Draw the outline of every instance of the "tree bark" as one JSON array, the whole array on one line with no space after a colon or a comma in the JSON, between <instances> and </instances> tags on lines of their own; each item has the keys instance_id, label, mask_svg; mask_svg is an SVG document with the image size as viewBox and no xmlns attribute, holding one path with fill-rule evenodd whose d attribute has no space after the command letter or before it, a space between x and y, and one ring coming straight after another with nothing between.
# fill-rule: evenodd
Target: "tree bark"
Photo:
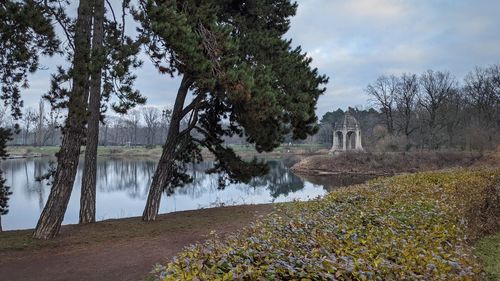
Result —
<instances>
[{"instance_id":1,"label":"tree bark","mask_svg":"<svg viewBox=\"0 0 500 281\"><path fill-rule=\"evenodd\" d=\"M95 222L96 204L96 181L97 159L97 153L99 133L101 90L101 86L103 55L104 25L103 27L104 17L104 0L96 0L94 8L94 18L92 44L92 66L90 75L91 79L90 84L90 93L88 111L88 118L86 136L86 143L84 167L82 179L79 222L80 224Z\"/></svg>"},{"instance_id":2,"label":"tree bark","mask_svg":"<svg viewBox=\"0 0 500 281\"><path fill-rule=\"evenodd\" d=\"M75 50L73 60L73 87L68 105L68 114L63 132L62 144L57 156L58 160L58 165L56 170L52 187L46 204L38 221L33 237L39 239L47 239L55 237L58 233L69 201L77 170L86 114L86 101L88 86L88 66L90 43L89 44L91 17L91 7L90 0L80 0L78 9L78 13L75 34Z\"/></svg>"},{"instance_id":3,"label":"tree bark","mask_svg":"<svg viewBox=\"0 0 500 281\"><path fill-rule=\"evenodd\" d=\"M170 177L172 172L173 162L175 158L175 151L177 144L177 139L179 135L180 123L183 117L183 110L184 104L191 82L188 75L184 74L181 84L178 91L172 114L172 116L166 141L151 184L144 212L143 211L142 221L152 221L156 220L159 210L162 191Z\"/></svg>"}]
</instances>

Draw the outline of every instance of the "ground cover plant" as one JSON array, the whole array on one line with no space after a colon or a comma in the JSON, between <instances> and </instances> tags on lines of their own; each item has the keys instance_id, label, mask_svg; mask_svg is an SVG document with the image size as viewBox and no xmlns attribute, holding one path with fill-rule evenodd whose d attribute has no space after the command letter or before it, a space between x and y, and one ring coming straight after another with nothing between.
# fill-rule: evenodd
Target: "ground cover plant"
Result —
<instances>
[{"instance_id":1,"label":"ground cover plant","mask_svg":"<svg viewBox=\"0 0 500 281\"><path fill-rule=\"evenodd\" d=\"M494 219L500 216L499 190L500 186L500 169L483 169L420 173L373 180L366 184L340 189L321 199L280 205L272 214L239 233L222 240L215 236L206 242L188 247L168 264L156 266L153 279L162 280L480 280L484 278L481 267L472 253L472 242L485 235L498 230L498 222Z\"/></svg>"},{"instance_id":2,"label":"ground cover plant","mask_svg":"<svg viewBox=\"0 0 500 281\"><path fill-rule=\"evenodd\" d=\"M484 269L487 275L487 279L493 281L500 280L500 234L489 236L480 239L476 244L475 253L480 259L484 267Z\"/></svg>"}]
</instances>

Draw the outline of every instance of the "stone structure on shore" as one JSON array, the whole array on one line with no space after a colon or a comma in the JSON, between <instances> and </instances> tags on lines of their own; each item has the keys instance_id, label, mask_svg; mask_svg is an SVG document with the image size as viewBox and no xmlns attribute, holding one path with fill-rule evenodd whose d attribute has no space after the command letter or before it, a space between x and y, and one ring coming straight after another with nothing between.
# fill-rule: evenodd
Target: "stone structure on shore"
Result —
<instances>
[{"instance_id":1,"label":"stone structure on shore","mask_svg":"<svg viewBox=\"0 0 500 281\"><path fill-rule=\"evenodd\" d=\"M363 151L361 139L361 130L358 121L347 111L342 122L335 123L333 133L333 145L330 151L332 153L338 152L355 151Z\"/></svg>"}]
</instances>

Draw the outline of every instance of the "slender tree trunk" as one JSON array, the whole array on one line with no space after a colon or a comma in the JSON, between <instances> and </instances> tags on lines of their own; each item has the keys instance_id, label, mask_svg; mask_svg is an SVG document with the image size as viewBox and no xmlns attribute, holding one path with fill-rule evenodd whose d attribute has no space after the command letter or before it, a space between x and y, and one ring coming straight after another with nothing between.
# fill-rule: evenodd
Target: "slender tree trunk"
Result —
<instances>
[{"instance_id":1,"label":"slender tree trunk","mask_svg":"<svg viewBox=\"0 0 500 281\"><path fill-rule=\"evenodd\" d=\"M190 84L188 76L184 75L180 86L177 95L172 114L172 119L170 123L170 126L166 141L151 184L144 212L143 211L142 221L152 221L156 220L159 210L162 191L171 175L176 149L179 134L180 124L182 117L182 113L186 96L188 92Z\"/></svg>"},{"instance_id":2,"label":"slender tree trunk","mask_svg":"<svg viewBox=\"0 0 500 281\"><path fill-rule=\"evenodd\" d=\"M92 44L92 66L90 76L91 77L90 86L89 109L86 136L87 144L86 142L85 158L81 190L79 224L95 222L96 204L96 181L97 159L97 153L99 133L101 90L102 66L104 28L103 24L104 18L104 0L96 0L94 8L94 18Z\"/></svg>"},{"instance_id":3,"label":"slender tree trunk","mask_svg":"<svg viewBox=\"0 0 500 281\"><path fill-rule=\"evenodd\" d=\"M89 60L89 45L91 17L91 0L80 0L78 10L78 14L75 33L75 49L73 61L73 87L69 101L68 108L68 113L65 126L63 130L63 137L61 147L58 153L58 163L54 178L54 181L46 204L38 221L33 237L39 239L47 239L55 237L58 233L69 201L77 170L86 116L86 101L88 85L88 68L87 63Z\"/></svg>"}]
</instances>

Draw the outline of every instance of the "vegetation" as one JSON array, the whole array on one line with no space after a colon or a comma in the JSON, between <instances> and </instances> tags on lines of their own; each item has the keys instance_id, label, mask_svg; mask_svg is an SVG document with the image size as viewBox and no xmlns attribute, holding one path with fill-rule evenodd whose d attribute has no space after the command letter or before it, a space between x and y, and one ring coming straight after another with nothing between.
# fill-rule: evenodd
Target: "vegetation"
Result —
<instances>
[{"instance_id":1,"label":"vegetation","mask_svg":"<svg viewBox=\"0 0 500 281\"><path fill-rule=\"evenodd\" d=\"M482 280L481 268L471 252L470 242L499 229L500 203L497 199L500 186L500 169L484 170L459 170L443 172L431 172L399 176L385 179L378 179L365 184L334 191L322 199L285 205L264 220L257 222L249 228L222 241L216 237L204 243L189 247L165 266L156 266L155 278L162 280L291 280Z\"/></svg>"},{"instance_id":2,"label":"vegetation","mask_svg":"<svg viewBox=\"0 0 500 281\"><path fill-rule=\"evenodd\" d=\"M474 253L479 257L482 262L485 271L489 280L493 281L500 280L500 234L496 234L498 235L488 236L478 241L475 246L476 248Z\"/></svg>"},{"instance_id":3,"label":"vegetation","mask_svg":"<svg viewBox=\"0 0 500 281\"><path fill-rule=\"evenodd\" d=\"M6 180L3 177L3 172L0 168L0 231L2 231L1 216L8 214L8 201L11 194L10 187L5 184ZM10 131L0 127L0 160L8 156L6 149L6 142L10 136Z\"/></svg>"},{"instance_id":4,"label":"vegetation","mask_svg":"<svg viewBox=\"0 0 500 281\"><path fill-rule=\"evenodd\" d=\"M124 17L127 10L129 1L122 1L122 21L119 25L111 8L111 20L107 20L103 0L97 1L79 0L76 18L72 18L68 15L69 1L44 1L45 19L56 21L64 32L68 46L63 50L71 66L68 70L59 67L57 73L53 75L50 91L43 97L50 102L53 109L65 109L67 113L65 121L61 129L61 147L57 155L57 165L54 170L48 171L46 178L52 178L50 193L33 235L41 240L55 237L58 233L67 207L73 186L79 161L80 149L85 140L91 149L87 149L82 189L81 214L80 223L93 222L95 218L95 172L99 121L101 117L101 107L106 111L108 101L113 93L117 101L112 106L116 112L125 113L133 106L144 103L145 99L133 87L135 76L130 73L133 68L140 66L137 56L140 44L125 35Z\"/></svg>"},{"instance_id":5,"label":"vegetation","mask_svg":"<svg viewBox=\"0 0 500 281\"><path fill-rule=\"evenodd\" d=\"M335 155L316 155L308 157L293 166L292 169L296 172L303 174L331 174L342 173L388 175L405 172L412 172L436 170L453 167L469 167L479 161L491 156L493 153L482 155L478 153L462 152L446 152L431 151L427 152L401 152L369 153L353 152Z\"/></svg>"},{"instance_id":6,"label":"vegetation","mask_svg":"<svg viewBox=\"0 0 500 281\"><path fill-rule=\"evenodd\" d=\"M34 73L38 68L40 54L48 55L52 55L57 52L59 43L51 26L51 22L44 17L44 7L36 2L32 1L13 1L9 0L0 2L0 17L2 20L0 24L0 100L1 105L0 109L0 122L8 107L12 117L15 122L21 118L21 113L22 101L20 98L20 89L28 86L28 73ZM6 143L11 139L13 131L18 131L19 125L14 123L11 128L6 128L2 121L0 124L0 162L7 156L6 149ZM0 231L1 229L1 215L8 213L8 209L7 201L10 194L9 187L5 186L5 180L3 177L3 173L0 169Z\"/></svg>"},{"instance_id":7,"label":"vegetation","mask_svg":"<svg viewBox=\"0 0 500 281\"><path fill-rule=\"evenodd\" d=\"M442 149L455 150L492 150L500 143L500 124L496 121L500 116L500 64L495 64L487 67L477 67L466 76L461 84L450 72L444 72L429 70L421 74L382 75L367 86L366 92L371 99L371 103L375 108L365 109L351 108L347 109L360 123L363 139L363 145L367 150L382 152L389 151L432 150ZM342 121L344 110L338 110L326 113L321 120L321 128L317 138L319 142L331 144L333 124Z\"/></svg>"},{"instance_id":8,"label":"vegetation","mask_svg":"<svg viewBox=\"0 0 500 281\"><path fill-rule=\"evenodd\" d=\"M116 112L123 113L146 100L132 87L136 77L130 72L142 64L137 58L140 47L144 46L153 63L161 73L182 78L172 110L165 110L163 116L168 123L168 129L157 169L153 177L144 213L144 220L155 220L159 209L161 194L191 180L186 170L187 162L201 162L200 146L206 148L216 159L215 167L206 172L221 174L220 186L231 180L247 182L254 176L264 174L267 170L266 164L255 161L244 161L229 147L223 144L224 138L236 135L243 137L260 152L268 152L279 146L288 134L295 139L303 139L317 131L315 105L329 79L311 67L312 59L283 36L290 29L290 18L295 15L297 4L287 0L282 1L242 3L233 1L165 1L145 0L137 1L132 13L139 24L138 41L125 36L125 17L130 8L130 1L122 1L120 24L110 3L105 8L105 1L79 0L75 19L69 14L70 1L49 0L40 2L32 1L10 1L0 6L0 12L9 20L1 26L1 36L8 42L13 29L27 32L13 37L18 42L1 45L2 63L13 63L1 72L3 97L10 104L16 119L21 116L18 84L27 87L26 73L36 71L39 50L47 54L57 51L65 55L70 65L69 70L59 66L53 75L49 92L43 96L54 110L62 110L66 115L60 130L61 147L57 154L57 166L42 178L51 180L50 193L33 235L40 239L54 238L59 231L69 200L75 179L82 145L86 144L85 163L82 178L80 223L95 222L95 183L97 147L99 142L99 122L109 100L118 101L111 106ZM51 124L45 131L43 102L38 113L28 111L23 144L27 144L31 125L36 124L34 143L40 145L56 135L57 118L52 119ZM143 114L148 127L148 145L152 145L156 130L159 126L152 119L159 114ZM29 25L30 15L43 25L34 27ZM137 119L133 115L134 139L136 143ZM62 31L57 37L52 23L57 23ZM64 41L67 45L58 47L59 41ZM190 102L186 102L191 93L194 97Z\"/></svg>"},{"instance_id":9,"label":"vegetation","mask_svg":"<svg viewBox=\"0 0 500 281\"><path fill-rule=\"evenodd\" d=\"M265 153L258 153L254 147L246 145L227 145L230 147L239 155L246 158L256 156L260 158L263 157L278 157L293 154L298 154L309 155L317 153L325 153L325 147L321 145L297 144L292 146L282 145L276 148L273 152ZM145 146L99 146L97 152L97 156L110 157L146 157L156 159L161 155L162 147L160 146L151 146L147 145ZM56 146L45 146L41 147L25 146L11 146L7 147L8 156L29 157L54 157L60 148ZM202 150L202 154L207 158L211 157L209 150ZM82 154L85 150L85 147L82 147Z\"/></svg>"},{"instance_id":10,"label":"vegetation","mask_svg":"<svg viewBox=\"0 0 500 281\"><path fill-rule=\"evenodd\" d=\"M288 133L295 139L304 139L317 131L315 108L318 98L325 90L324 86L329 80L310 65L312 61L299 47L293 47L291 41L283 38L290 27L290 18L296 14L297 4L290 1L254 1L250 3L234 1L162 1L146 0L140 2L140 9L134 16L141 23L140 33L149 55L161 73L181 76L181 80L172 110L168 132L157 168L151 182L143 218L146 222L155 220L159 210L161 194L192 180L186 172L187 163L202 161L200 146L207 149L215 156L215 166L206 172L220 174L219 184L222 188L229 182L249 182L253 176L264 175L267 171L266 164L255 161L243 161L231 148L224 144L224 137L241 136L259 152L268 152L279 146ZM181 128L182 119L188 119L187 127ZM188 92L193 95L193 99L187 103Z\"/></svg>"}]
</instances>

